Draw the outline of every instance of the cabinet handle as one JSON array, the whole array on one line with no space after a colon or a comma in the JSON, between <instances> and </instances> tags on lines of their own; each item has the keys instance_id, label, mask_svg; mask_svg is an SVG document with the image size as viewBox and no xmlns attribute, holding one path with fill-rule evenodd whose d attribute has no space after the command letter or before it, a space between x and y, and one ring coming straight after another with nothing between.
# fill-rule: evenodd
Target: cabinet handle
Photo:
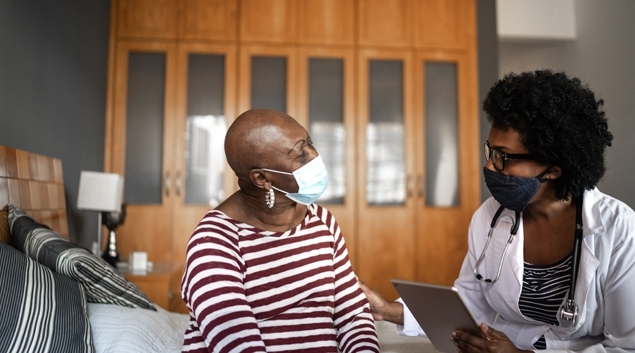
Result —
<instances>
[{"instance_id":1,"label":"cabinet handle","mask_svg":"<svg viewBox=\"0 0 635 353\"><path fill-rule=\"evenodd\" d=\"M423 198L424 194L424 187L425 187L424 183L424 179L423 175L420 175L418 178L418 194L419 198Z\"/></svg>"},{"instance_id":2,"label":"cabinet handle","mask_svg":"<svg viewBox=\"0 0 635 353\"><path fill-rule=\"evenodd\" d=\"M180 171L177 171L176 177L175 180L175 185L176 195L179 196L180 196L181 182Z\"/></svg>"},{"instance_id":3,"label":"cabinet handle","mask_svg":"<svg viewBox=\"0 0 635 353\"><path fill-rule=\"evenodd\" d=\"M170 171L166 172L165 183L165 192L166 196L169 196L170 190L170 177L169 172Z\"/></svg>"},{"instance_id":4,"label":"cabinet handle","mask_svg":"<svg viewBox=\"0 0 635 353\"><path fill-rule=\"evenodd\" d=\"M412 177L411 175L408 175L406 179L407 197L408 198L412 197L413 193L413 186L414 188Z\"/></svg>"}]
</instances>

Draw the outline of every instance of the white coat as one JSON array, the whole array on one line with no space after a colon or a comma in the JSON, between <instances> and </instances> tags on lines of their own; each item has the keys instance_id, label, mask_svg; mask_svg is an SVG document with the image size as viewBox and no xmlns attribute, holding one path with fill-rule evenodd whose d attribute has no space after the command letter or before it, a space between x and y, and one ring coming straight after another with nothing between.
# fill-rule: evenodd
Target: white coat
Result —
<instances>
[{"instance_id":1,"label":"white coat","mask_svg":"<svg viewBox=\"0 0 635 353\"><path fill-rule=\"evenodd\" d=\"M468 252L464 260L459 277L454 284L479 322L484 322L503 332L521 349L534 349L532 344L544 334L548 349L540 352L635 352L635 212L621 201L593 189L585 192L583 206L583 242L574 298L579 307L579 318L576 326L569 329L538 322L521 314L518 303L522 288L524 235L522 220L517 234L507 250L499 280L490 286L477 280L473 272L474 266L484 247L492 218L500 205L492 198L487 199L474 214L469 227ZM504 210L492 235L492 239L478 270L483 277L493 279L496 275L502 252L509 237L514 217L514 211ZM416 334L422 332L405 306L403 334Z\"/></svg>"}]
</instances>

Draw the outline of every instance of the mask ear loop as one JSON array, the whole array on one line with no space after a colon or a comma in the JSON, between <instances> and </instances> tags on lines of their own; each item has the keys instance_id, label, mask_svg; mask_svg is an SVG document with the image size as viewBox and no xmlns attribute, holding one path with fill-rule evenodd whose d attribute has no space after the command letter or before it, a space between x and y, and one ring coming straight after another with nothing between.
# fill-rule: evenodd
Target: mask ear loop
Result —
<instances>
[{"instance_id":1,"label":"mask ear loop","mask_svg":"<svg viewBox=\"0 0 635 353\"><path fill-rule=\"evenodd\" d=\"M544 178L544 177L548 172L554 165L550 164L549 165L543 172L541 172L538 176L534 177L539 180L541 184L549 180L549 179Z\"/></svg>"}]
</instances>

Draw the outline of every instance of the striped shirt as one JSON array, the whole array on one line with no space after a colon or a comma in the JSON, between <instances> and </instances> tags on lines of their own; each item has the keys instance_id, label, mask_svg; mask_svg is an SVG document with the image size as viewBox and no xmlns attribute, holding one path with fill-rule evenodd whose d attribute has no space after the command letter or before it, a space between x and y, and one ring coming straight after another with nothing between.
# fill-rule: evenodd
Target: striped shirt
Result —
<instances>
[{"instance_id":1,"label":"striped shirt","mask_svg":"<svg viewBox=\"0 0 635 353\"><path fill-rule=\"evenodd\" d=\"M546 266L538 266L527 263L524 264L523 279L523 286L519 301L519 309L523 315L534 320L551 325L558 325L557 313L564 300L570 287L570 282L572 267L572 252L568 256L554 264ZM538 349L547 349L543 335L538 341L534 343L534 347Z\"/></svg>"},{"instance_id":2,"label":"striped shirt","mask_svg":"<svg viewBox=\"0 0 635 353\"><path fill-rule=\"evenodd\" d=\"M365 296L359 287L349 261L345 243L337 223L329 211L313 203L308 208L307 216L297 227L285 232L265 231L237 221L216 210L209 211L196 228L188 244L185 270L181 285L181 294L190 312L190 322L185 334L182 352L339 352L380 352L372 316Z\"/></svg>"}]
</instances>

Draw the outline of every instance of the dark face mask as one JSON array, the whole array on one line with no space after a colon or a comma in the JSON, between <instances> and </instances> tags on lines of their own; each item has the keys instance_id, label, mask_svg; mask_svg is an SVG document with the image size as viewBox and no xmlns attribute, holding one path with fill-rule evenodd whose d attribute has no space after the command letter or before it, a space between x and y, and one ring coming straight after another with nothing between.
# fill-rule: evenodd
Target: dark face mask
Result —
<instances>
[{"instance_id":1,"label":"dark face mask","mask_svg":"<svg viewBox=\"0 0 635 353\"><path fill-rule=\"evenodd\" d=\"M487 186L493 197L504 207L513 211L522 212L540 188L542 182L547 180L542 178L549 168L536 177L517 177L508 175L504 175L490 170L484 167L484 179Z\"/></svg>"}]
</instances>

